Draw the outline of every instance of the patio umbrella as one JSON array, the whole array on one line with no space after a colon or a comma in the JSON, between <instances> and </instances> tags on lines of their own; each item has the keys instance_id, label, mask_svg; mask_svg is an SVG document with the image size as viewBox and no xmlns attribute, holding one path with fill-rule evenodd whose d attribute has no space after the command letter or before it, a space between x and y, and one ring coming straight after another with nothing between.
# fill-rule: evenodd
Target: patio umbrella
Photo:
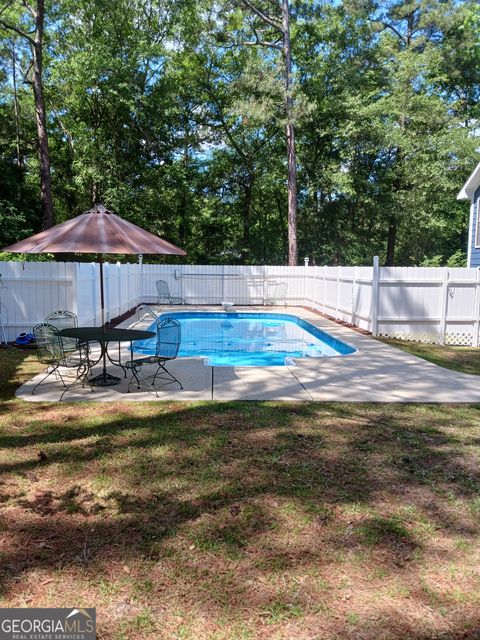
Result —
<instances>
[{"instance_id":1,"label":"patio umbrella","mask_svg":"<svg viewBox=\"0 0 480 640\"><path fill-rule=\"evenodd\" d=\"M7 247L2 251L16 253L92 253L100 255L100 291L102 319L102 326L104 326L104 290L103 267L103 254L153 254L186 255L186 252L165 240L116 215L100 204L96 204L93 208L78 216Z\"/></svg>"}]
</instances>

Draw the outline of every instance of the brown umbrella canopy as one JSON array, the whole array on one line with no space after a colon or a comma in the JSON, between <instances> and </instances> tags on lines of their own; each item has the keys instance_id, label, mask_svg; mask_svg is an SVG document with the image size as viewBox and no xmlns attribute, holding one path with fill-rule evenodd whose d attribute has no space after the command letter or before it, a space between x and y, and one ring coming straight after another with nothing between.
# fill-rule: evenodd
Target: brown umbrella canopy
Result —
<instances>
[{"instance_id":1,"label":"brown umbrella canopy","mask_svg":"<svg viewBox=\"0 0 480 640\"><path fill-rule=\"evenodd\" d=\"M185 251L157 236L123 219L106 209L103 205L97 204L90 210L76 217L7 247L2 251L20 253L69 253L132 254L155 254L186 255Z\"/></svg>"},{"instance_id":2,"label":"brown umbrella canopy","mask_svg":"<svg viewBox=\"0 0 480 640\"><path fill-rule=\"evenodd\" d=\"M185 251L112 213L101 204L97 204L90 210L76 217L7 247L2 251L18 253L90 253L100 254L100 294L102 321L104 326L104 293L103 270L103 254L155 254L186 255Z\"/></svg>"}]
</instances>

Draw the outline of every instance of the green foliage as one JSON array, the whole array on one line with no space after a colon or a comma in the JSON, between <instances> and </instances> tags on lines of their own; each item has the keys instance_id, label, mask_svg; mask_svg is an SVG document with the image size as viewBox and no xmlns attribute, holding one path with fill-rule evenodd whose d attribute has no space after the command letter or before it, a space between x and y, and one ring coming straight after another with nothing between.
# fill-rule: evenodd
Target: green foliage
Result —
<instances>
[{"instance_id":1,"label":"green foliage","mask_svg":"<svg viewBox=\"0 0 480 640\"><path fill-rule=\"evenodd\" d=\"M437 255L426 258L421 262L420 266L425 267L438 267L442 266L443 262L443 256L441 255Z\"/></svg>"},{"instance_id":2,"label":"green foliage","mask_svg":"<svg viewBox=\"0 0 480 640\"><path fill-rule=\"evenodd\" d=\"M438 267L442 266L455 267L467 267L467 253L461 250L458 250L446 260L445 260L443 255L437 255L426 258L420 263L420 266L429 267Z\"/></svg>"},{"instance_id":3,"label":"green foliage","mask_svg":"<svg viewBox=\"0 0 480 640\"><path fill-rule=\"evenodd\" d=\"M447 266L452 267L467 267L467 253L461 250L457 250L453 255L448 258L447 262Z\"/></svg>"},{"instance_id":4,"label":"green foliage","mask_svg":"<svg viewBox=\"0 0 480 640\"><path fill-rule=\"evenodd\" d=\"M44 73L56 222L66 220L100 200L132 221L186 248L189 261L209 263L284 263L286 259L286 226L285 141L280 50L251 44L257 24L243 3L178 0L76 0L60 4L47 3ZM455 195L476 162L480 88L480 13L477 5L465 0L373 1L349 0L312 3L296 0L290 5L292 37L299 193L299 256L309 255L314 263L370 263L373 254L398 264L463 264L467 239L468 209ZM1 247L39 230L38 166L33 101L29 86L20 81L28 69L30 53L22 38L12 40L12 33L0 28L0 241ZM31 18L22 3L13 1L2 17L25 27ZM13 50L19 78L16 95L12 84ZM15 119L15 96L19 109L18 123ZM274 37L266 30L261 39Z\"/></svg>"},{"instance_id":5,"label":"green foliage","mask_svg":"<svg viewBox=\"0 0 480 640\"><path fill-rule=\"evenodd\" d=\"M0 252L0 262L10 261L19 262L46 262L54 260L54 255L49 253L41 254L21 254L5 252Z\"/></svg>"}]
</instances>

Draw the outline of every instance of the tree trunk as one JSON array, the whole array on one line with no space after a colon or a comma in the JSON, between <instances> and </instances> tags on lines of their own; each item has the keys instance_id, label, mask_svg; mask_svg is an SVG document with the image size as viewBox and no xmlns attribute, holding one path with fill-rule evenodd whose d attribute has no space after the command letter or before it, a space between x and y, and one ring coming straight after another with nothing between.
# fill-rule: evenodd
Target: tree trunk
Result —
<instances>
[{"instance_id":1,"label":"tree trunk","mask_svg":"<svg viewBox=\"0 0 480 640\"><path fill-rule=\"evenodd\" d=\"M99 186L97 181L93 181L92 185L91 186L91 203L92 207L99 203Z\"/></svg>"},{"instance_id":2,"label":"tree trunk","mask_svg":"<svg viewBox=\"0 0 480 640\"><path fill-rule=\"evenodd\" d=\"M16 158L18 167L23 169L23 157L20 148L20 111L18 97L16 70L16 59L15 40L11 39L12 55L12 75L13 97L15 124L16 146Z\"/></svg>"},{"instance_id":3,"label":"tree trunk","mask_svg":"<svg viewBox=\"0 0 480 640\"><path fill-rule=\"evenodd\" d=\"M183 164L183 178L181 194L180 209L179 236L181 242L185 245L188 236L189 216L189 202L190 198L189 189L190 143L190 130L188 118L184 112L182 117L184 133Z\"/></svg>"},{"instance_id":4,"label":"tree trunk","mask_svg":"<svg viewBox=\"0 0 480 640\"><path fill-rule=\"evenodd\" d=\"M391 219L389 223L387 239L387 244L386 255L385 266L393 266L394 264L395 247L396 243L397 229L397 225L395 220Z\"/></svg>"},{"instance_id":5,"label":"tree trunk","mask_svg":"<svg viewBox=\"0 0 480 640\"><path fill-rule=\"evenodd\" d=\"M35 10L24 0L23 4L34 17L35 29L29 32L0 18L0 24L5 28L19 35L28 42L32 53L32 59L33 77L31 82L33 89L37 130L40 171L40 186L42 229L47 229L53 226L53 199L52 192L46 114L42 76L44 19L45 15L44 0L37 0Z\"/></svg>"},{"instance_id":6,"label":"tree trunk","mask_svg":"<svg viewBox=\"0 0 480 640\"><path fill-rule=\"evenodd\" d=\"M296 266L298 261L297 236L297 181L296 160L295 137L295 127L293 121L292 73L292 63L289 20L289 4L288 0L282 0L282 19L283 41L283 51L285 67L285 102L286 120L287 166L288 177L287 181L288 195L288 266Z\"/></svg>"},{"instance_id":7,"label":"tree trunk","mask_svg":"<svg viewBox=\"0 0 480 640\"><path fill-rule=\"evenodd\" d=\"M243 201L243 243L242 260L244 264L248 263L251 254L250 237L251 215L251 209L253 196L254 176L253 172L249 172L243 185L244 196Z\"/></svg>"},{"instance_id":8,"label":"tree trunk","mask_svg":"<svg viewBox=\"0 0 480 640\"><path fill-rule=\"evenodd\" d=\"M33 62L33 88L37 129L40 169L41 205L42 229L47 229L53 226L53 202L50 167L50 160L46 119L46 113L42 78L43 56L44 5L44 0L37 0L37 5L35 21L36 25L34 39L32 46Z\"/></svg>"},{"instance_id":9,"label":"tree trunk","mask_svg":"<svg viewBox=\"0 0 480 640\"><path fill-rule=\"evenodd\" d=\"M288 254L287 230L285 227L284 206L277 192L275 190L275 200L277 205L277 209L279 214L279 225L281 230L282 248L282 262L284 262L286 258L287 260Z\"/></svg>"}]
</instances>

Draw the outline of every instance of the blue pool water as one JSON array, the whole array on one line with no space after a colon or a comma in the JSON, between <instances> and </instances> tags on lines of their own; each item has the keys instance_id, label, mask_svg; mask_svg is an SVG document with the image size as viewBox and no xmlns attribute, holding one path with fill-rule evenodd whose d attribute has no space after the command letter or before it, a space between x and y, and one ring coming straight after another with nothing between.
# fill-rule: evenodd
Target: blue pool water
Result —
<instances>
[{"instance_id":1,"label":"blue pool water","mask_svg":"<svg viewBox=\"0 0 480 640\"><path fill-rule=\"evenodd\" d=\"M287 314L263 313L234 313L179 312L161 315L160 318L173 317L181 323L181 343L178 357L206 357L205 364L213 366L283 366L295 363L291 359L306 358L317 358L352 354L356 349L298 317ZM134 342L133 352L150 355L155 352L156 338ZM155 323L151 323L150 330L155 330Z\"/></svg>"}]
</instances>

